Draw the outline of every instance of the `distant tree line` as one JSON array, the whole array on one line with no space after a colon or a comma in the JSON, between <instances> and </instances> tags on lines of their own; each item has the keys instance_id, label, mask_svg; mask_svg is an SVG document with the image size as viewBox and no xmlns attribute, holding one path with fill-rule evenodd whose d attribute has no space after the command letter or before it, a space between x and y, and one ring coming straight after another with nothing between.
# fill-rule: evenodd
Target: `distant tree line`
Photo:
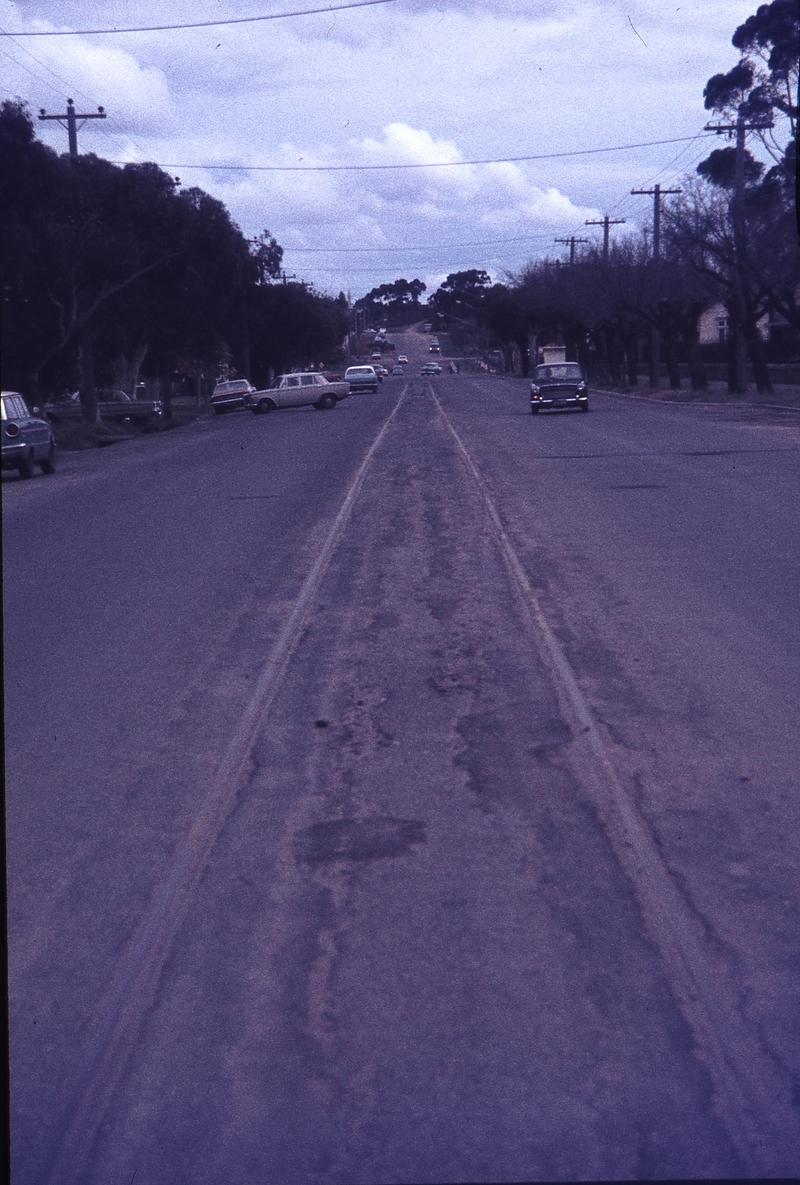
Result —
<instances>
[{"instance_id":1,"label":"distant tree line","mask_svg":"<svg viewBox=\"0 0 800 1185\"><path fill-rule=\"evenodd\" d=\"M734 32L733 43L742 55L733 70L710 78L704 93L706 108L733 124L740 115L749 124L775 119L776 128L789 130L788 144L777 141L775 129L753 130L773 161L768 169L745 148L737 177L736 149L731 145L715 149L682 184L682 193L663 203L660 260L655 260L646 240L624 237L611 244L607 259L594 246L577 255L572 266L553 259L531 263L505 284L493 283L487 273L475 269L451 274L429 300L438 328L447 327L457 342L478 351L497 348L509 368L515 354L528 374L530 343L563 342L571 358L581 361L595 379L637 385L639 362L647 360L648 343L655 329L671 387L681 386L680 363L686 363L694 390L708 387L703 354L698 343L701 314L717 301L726 309L729 332L724 347L731 388L738 384L736 359L746 352L758 389L769 392L768 349L780 357L781 342L764 343L757 325L766 314L783 327L783 356L800 359L800 255L796 215L796 156L798 57L800 53L800 12L796 0L778 0L763 5Z\"/></svg>"},{"instance_id":2,"label":"distant tree line","mask_svg":"<svg viewBox=\"0 0 800 1185\"><path fill-rule=\"evenodd\" d=\"M374 288L356 302L355 307L365 311L368 325L377 325L386 321L387 325L399 326L411 323L419 319L424 310L420 302L420 296L426 289L426 284L417 278L411 281L401 278L393 282L383 284Z\"/></svg>"},{"instance_id":3,"label":"distant tree line","mask_svg":"<svg viewBox=\"0 0 800 1185\"><path fill-rule=\"evenodd\" d=\"M223 366L247 375L261 387L273 371L335 357L348 330L347 301L321 296L302 283L277 283L283 251L268 231L248 241L223 204L198 188L181 188L179 182L153 163L117 166L94 155L60 156L37 140L26 104L6 100L0 107L0 227L2 258L2 387L21 390L35 399L52 392L79 387L86 419L96 419L96 387L119 386L133 395L139 376L169 379L176 371L196 382L201 374L214 378Z\"/></svg>"}]
</instances>

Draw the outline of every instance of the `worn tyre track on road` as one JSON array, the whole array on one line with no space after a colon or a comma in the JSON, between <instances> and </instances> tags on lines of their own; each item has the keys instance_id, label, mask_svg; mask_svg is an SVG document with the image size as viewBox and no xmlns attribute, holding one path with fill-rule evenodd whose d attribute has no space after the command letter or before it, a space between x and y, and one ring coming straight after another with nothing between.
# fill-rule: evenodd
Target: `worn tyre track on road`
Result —
<instances>
[{"instance_id":1,"label":"worn tyre track on road","mask_svg":"<svg viewBox=\"0 0 800 1185\"><path fill-rule=\"evenodd\" d=\"M278 690L311 613L315 596L343 534L369 468L405 398L406 387L375 438L353 480L333 524L256 683L254 691L208 789L202 809L179 847L97 1013L85 1043L84 1056L51 1139L43 1141L35 1169L25 1177L33 1181L47 1181L55 1185L80 1173L126 1065L190 900L226 819L233 808L257 732Z\"/></svg>"},{"instance_id":2,"label":"worn tyre track on road","mask_svg":"<svg viewBox=\"0 0 800 1185\"><path fill-rule=\"evenodd\" d=\"M529 578L507 534L491 493L435 394L431 393L482 499L498 545L540 653L549 668L565 720L573 732L572 758L576 773L592 797L620 862L635 886L648 927L661 952L670 983L695 1036L697 1051L706 1063L715 1085L716 1106L738 1151L754 1175L792 1175L800 1164L800 1129L796 1108L792 1104L792 1084L781 1077L780 1070L745 1018L731 968L712 946L707 933L666 867L646 823L634 804L633 790L623 786L624 772L615 767L612 744L605 738L581 692L568 660L541 608Z\"/></svg>"}]
</instances>

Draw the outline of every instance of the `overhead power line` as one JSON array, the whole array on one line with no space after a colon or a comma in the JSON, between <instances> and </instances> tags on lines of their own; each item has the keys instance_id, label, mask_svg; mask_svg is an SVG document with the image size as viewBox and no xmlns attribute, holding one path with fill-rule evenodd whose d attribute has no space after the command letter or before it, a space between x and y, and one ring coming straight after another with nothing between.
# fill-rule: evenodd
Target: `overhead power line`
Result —
<instances>
[{"instance_id":1,"label":"overhead power line","mask_svg":"<svg viewBox=\"0 0 800 1185\"><path fill-rule=\"evenodd\" d=\"M307 15L324 14L396 2L398 0L358 0L358 2L255 16L175 24L142 26L115 28L101 28L73 30L22 31L12 33L0 32L0 36L29 37L82 36L105 34L182 30L200 28L207 28L269 21Z\"/></svg>"},{"instance_id":2,"label":"overhead power line","mask_svg":"<svg viewBox=\"0 0 800 1185\"><path fill-rule=\"evenodd\" d=\"M328 254L333 253L365 253L384 252L433 251L503 245L508 243L525 242L535 239L550 239L550 234L532 234L528 235L487 241L475 241L456 243L435 243L422 246L343 248L336 247L316 248L308 248L284 246L285 251Z\"/></svg>"},{"instance_id":3,"label":"overhead power line","mask_svg":"<svg viewBox=\"0 0 800 1185\"><path fill-rule=\"evenodd\" d=\"M259 172L345 172L449 168L500 163L517 163L600 154L689 141L699 138L695 135L660 140L597 148L538 154L530 154L504 158L488 158L443 162L405 163L368 165L324 165L302 166L252 165L232 165L205 163L198 164L169 162L159 163L159 167L216 171ZM117 160L110 162L117 164L132 164L137 162Z\"/></svg>"}]
</instances>

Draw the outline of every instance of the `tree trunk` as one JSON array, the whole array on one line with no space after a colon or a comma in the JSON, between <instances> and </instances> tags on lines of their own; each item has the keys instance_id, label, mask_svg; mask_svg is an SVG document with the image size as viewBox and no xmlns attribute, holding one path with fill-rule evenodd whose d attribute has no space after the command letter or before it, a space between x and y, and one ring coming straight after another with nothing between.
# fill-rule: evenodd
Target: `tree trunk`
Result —
<instances>
[{"instance_id":1,"label":"tree trunk","mask_svg":"<svg viewBox=\"0 0 800 1185\"><path fill-rule=\"evenodd\" d=\"M173 418L172 405L172 382L170 374L161 374L159 382L160 392L160 396L163 406L163 418L165 422L172 423Z\"/></svg>"},{"instance_id":2,"label":"tree trunk","mask_svg":"<svg viewBox=\"0 0 800 1185\"><path fill-rule=\"evenodd\" d=\"M526 378L530 376L530 357L527 337L519 339L517 343L520 354L521 375Z\"/></svg>"},{"instance_id":3,"label":"tree trunk","mask_svg":"<svg viewBox=\"0 0 800 1185\"><path fill-rule=\"evenodd\" d=\"M99 413L95 385L93 358L93 346L90 332L85 323L80 332L80 399L84 420L89 423L99 423Z\"/></svg>"},{"instance_id":4,"label":"tree trunk","mask_svg":"<svg viewBox=\"0 0 800 1185\"><path fill-rule=\"evenodd\" d=\"M696 325L694 332L685 338L690 381L692 391L707 391L709 383L700 349Z\"/></svg>"},{"instance_id":5,"label":"tree trunk","mask_svg":"<svg viewBox=\"0 0 800 1185\"><path fill-rule=\"evenodd\" d=\"M754 381L758 392L764 394L774 394L767 367L764 346L753 314L748 310L746 323L747 345L748 353L753 370Z\"/></svg>"},{"instance_id":6,"label":"tree trunk","mask_svg":"<svg viewBox=\"0 0 800 1185\"><path fill-rule=\"evenodd\" d=\"M676 346L676 336L674 326L670 323L667 328L665 347L666 358L669 381L670 390L680 390L682 386Z\"/></svg>"},{"instance_id":7,"label":"tree trunk","mask_svg":"<svg viewBox=\"0 0 800 1185\"><path fill-rule=\"evenodd\" d=\"M649 387L652 389L659 389L661 385L660 368L660 356L661 338L659 329L655 326L652 326L650 335L649 366Z\"/></svg>"},{"instance_id":8,"label":"tree trunk","mask_svg":"<svg viewBox=\"0 0 800 1185\"><path fill-rule=\"evenodd\" d=\"M606 328L604 336L611 384L615 386L619 385L621 378L617 350L617 336L614 327L610 326Z\"/></svg>"},{"instance_id":9,"label":"tree trunk","mask_svg":"<svg viewBox=\"0 0 800 1185\"><path fill-rule=\"evenodd\" d=\"M634 389L638 386L638 334L633 334L629 333L624 335L623 340L623 347L625 356L628 380L628 385Z\"/></svg>"}]
</instances>

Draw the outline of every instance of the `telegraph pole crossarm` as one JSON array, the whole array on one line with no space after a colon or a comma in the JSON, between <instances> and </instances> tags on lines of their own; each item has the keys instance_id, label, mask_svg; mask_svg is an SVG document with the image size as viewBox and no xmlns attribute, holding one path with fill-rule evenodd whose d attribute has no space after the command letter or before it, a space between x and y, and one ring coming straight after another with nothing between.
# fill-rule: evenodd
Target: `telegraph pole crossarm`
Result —
<instances>
[{"instance_id":1,"label":"telegraph pole crossarm","mask_svg":"<svg viewBox=\"0 0 800 1185\"><path fill-rule=\"evenodd\" d=\"M623 224L627 220L623 219L611 219L607 213L602 220L586 220L584 225L602 225L604 229L603 248L603 261L607 264L609 252L609 229L610 225Z\"/></svg>"},{"instance_id":2,"label":"telegraph pole crossarm","mask_svg":"<svg viewBox=\"0 0 800 1185\"><path fill-rule=\"evenodd\" d=\"M44 108L40 108L38 117L40 121L54 120L68 131L69 154L72 159L78 156L77 137L77 131L88 119L107 119L105 108L99 105L96 113L76 113L73 99L68 97L66 114L48 114ZM78 126L78 119L82 121Z\"/></svg>"},{"instance_id":3,"label":"telegraph pole crossarm","mask_svg":"<svg viewBox=\"0 0 800 1185\"><path fill-rule=\"evenodd\" d=\"M578 238L575 236L571 236L567 238L555 238L554 241L560 243L569 244L570 248L570 265L574 265L575 255L575 247L576 243L586 243L590 240Z\"/></svg>"}]
</instances>

